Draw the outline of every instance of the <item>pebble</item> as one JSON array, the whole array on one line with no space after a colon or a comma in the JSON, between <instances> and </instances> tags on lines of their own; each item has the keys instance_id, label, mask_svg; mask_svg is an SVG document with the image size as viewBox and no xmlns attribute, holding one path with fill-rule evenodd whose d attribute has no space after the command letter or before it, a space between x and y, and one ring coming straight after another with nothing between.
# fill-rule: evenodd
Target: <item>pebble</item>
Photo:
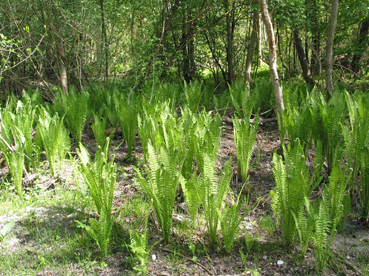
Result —
<instances>
[{"instance_id":1,"label":"pebble","mask_svg":"<svg viewBox=\"0 0 369 276\"><path fill-rule=\"evenodd\" d=\"M278 260L277 263L277 265L283 265L284 263L284 261L280 260Z\"/></svg>"},{"instance_id":2,"label":"pebble","mask_svg":"<svg viewBox=\"0 0 369 276\"><path fill-rule=\"evenodd\" d=\"M154 253L152 256L152 260L155 261L156 259L156 255Z\"/></svg>"}]
</instances>

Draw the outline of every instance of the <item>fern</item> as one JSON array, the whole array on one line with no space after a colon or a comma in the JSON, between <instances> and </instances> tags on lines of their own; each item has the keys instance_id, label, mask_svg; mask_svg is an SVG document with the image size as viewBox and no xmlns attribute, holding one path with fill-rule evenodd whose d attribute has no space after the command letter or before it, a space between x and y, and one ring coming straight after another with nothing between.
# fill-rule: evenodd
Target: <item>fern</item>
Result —
<instances>
[{"instance_id":1,"label":"fern","mask_svg":"<svg viewBox=\"0 0 369 276\"><path fill-rule=\"evenodd\" d=\"M34 169L38 167L39 155L39 150L34 146L33 140L34 124L36 116L36 106L34 106L30 100L24 103L19 100L16 109L16 114L14 123L22 134L23 140L22 145L24 153L26 157L24 161L26 170L30 172L31 165Z\"/></svg>"},{"instance_id":2,"label":"fern","mask_svg":"<svg viewBox=\"0 0 369 276\"><path fill-rule=\"evenodd\" d=\"M49 166L51 170L52 175L55 176L56 163L61 161L65 158L66 154L69 150L70 146L69 141L69 136L63 124L64 116L60 119L57 113L51 118L49 114L43 107L40 111L40 116L37 128L42 141L43 146L45 150L47 159L49 162Z\"/></svg>"},{"instance_id":3,"label":"fern","mask_svg":"<svg viewBox=\"0 0 369 276\"><path fill-rule=\"evenodd\" d=\"M107 214L111 214L112 206L112 202L113 196L116 180L116 164L114 164L114 155L109 162L108 157L109 143L109 139L108 137L104 148L99 147L95 155L95 163L91 163L89 154L85 147L81 143L79 151L77 148L77 153L80 159L81 163L79 170L83 176L85 180L95 204L98 213L102 212L103 208Z\"/></svg>"},{"instance_id":4,"label":"fern","mask_svg":"<svg viewBox=\"0 0 369 276\"><path fill-rule=\"evenodd\" d=\"M164 133L167 131L175 131L176 121L176 116L171 111L169 107L169 103L155 103L151 104L145 101L141 101L141 110L138 116L138 131L140 139L142 144L145 160L149 159L148 158L148 141L151 140L153 148L158 152L163 145L171 147L171 152L176 146L170 141L166 140L167 134Z\"/></svg>"},{"instance_id":5,"label":"fern","mask_svg":"<svg viewBox=\"0 0 369 276\"><path fill-rule=\"evenodd\" d=\"M308 170L305 165L305 156L298 140L294 148L288 147L288 149L284 148L285 166L283 163L282 157L275 152L273 156L273 173L275 180L275 191L271 191L271 197L273 202L272 207L278 224L279 217L282 219L282 231L283 237L288 245L292 244L295 234L295 222L293 217L293 213L298 213L304 200L304 197L308 196L309 189Z\"/></svg>"},{"instance_id":6,"label":"fern","mask_svg":"<svg viewBox=\"0 0 369 276\"><path fill-rule=\"evenodd\" d=\"M72 90L63 99L64 110L66 114L66 121L69 127L69 129L73 136L75 140L75 145L79 146L81 139L84 126L87 120L88 110L88 100L89 94L82 93L78 93Z\"/></svg>"},{"instance_id":7,"label":"fern","mask_svg":"<svg viewBox=\"0 0 369 276\"><path fill-rule=\"evenodd\" d=\"M324 197L321 201L316 203L317 206L311 215L313 216L314 226L314 231L312 235L314 253L317 259L318 263L317 268L318 266L318 271L322 272L326 264L329 248L330 250L329 243L327 242L329 235L328 235L330 228L331 224L329 218L329 214L326 207Z\"/></svg>"},{"instance_id":8,"label":"fern","mask_svg":"<svg viewBox=\"0 0 369 276\"><path fill-rule=\"evenodd\" d=\"M193 133L192 141L195 151L195 155L197 163L198 169L198 173L202 173L204 170L204 161L201 154L206 153L211 159L213 164L217 158L220 149L221 135L221 120L219 114L217 114L213 117L211 112L207 112L204 110L198 115L195 127Z\"/></svg>"},{"instance_id":9,"label":"fern","mask_svg":"<svg viewBox=\"0 0 369 276\"><path fill-rule=\"evenodd\" d=\"M194 81L187 84L185 81L183 87L184 103L190 108L191 112L196 114L198 111L202 97L203 93L202 87L202 83L198 81Z\"/></svg>"},{"instance_id":10,"label":"fern","mask_svg":"<svg viewBox=\"0 0 369 276\"><path fill-rule=\"evenodd\" d=\"M93 117L94 117L94 121L92 125L92 129L94 134L97 145L101 147L101 148L105 148L106 143L107 139L106 132L106 118L102 118L102 120L98 115L94 114ZM111 140L114 135L115 132L113 130L109 136L109 140Z\"/></svg>"},{"instance_id":11,"label":"fern","mask_svg":"<svg viewBox=\"0 0 369 276\"><path fill-rule=\"evenodd\" d=\"M221 227L224 242L227 255L230 254L234 241L236 235L239 229L239 225L251 209L251 207L248 207L249 200L248 196L244 202L246 209L240 217L240 213L243 202L241 199L241 194L244 187L243 186L235 202L232 193L231 196L231 205L225 204L222 212Z\"/></svg>"},{"instance_id":12,"label":"fern","mask_svg":"<svg viewBox=\"0 0 369 276\"><path fill-rule=\"evenodd\" d=\"M22 180L24 165L24 152L26 139L22 131L16 126L17 118L16 114L12 113L8 108L2 111L0 109L0 149L4 156L7 162L14 186L19 196L22 196Z\"/></svg>"},{"instance_id":13,"label":"fern","mask_svg":"<svg viewBox=\"0 0 369 276\"><path fill-rule=\"evenodd\" d=\"M297 213L293 212L292 213L299 238L300 246L300 253L302 257L304 257L306 253L310 241L313 234L314 229L315 225L314 223L314 219L311 215L311 213L310 209L312 208L309 200L306 196L304 199L304 204L301 204L300 209L296 212Z\"/></svg>"},{"instance_id":14,"label":"fern","mask_svg":"<svg viewBox=\"0 0 369 276\"><path fill-rule=\"evenodd\" d=\"M132 101L130 101L126 98L127 99L122 99L118 102L116 102L116 105L119 109L119 113L118 111L120 124L122 130L124 139L127 145L128 151L128 156L132 156L132 153L135 146L136 133L137 129L137 111L135 107L136 103Z\"/></svg>"},{"instance_id":15,"label":"fern","mask_svg":"<svg viewBox=\"0 0 369 276\"><path fill-rule=\"evenodd\" d=\"M255 97L252 96L247 86L246 86L241 82L236 82L230 86L229 85L229 90L231 98L232 103L235 108L237 113L237 117L242 118L246 117L250 118L251 113L253 110L254 105L255 101Z\"/></svg>"},{"instance_id":16,"label":"fern","mask_svg":"<svg viewBox=\"0 0 369 276\"><path fill-rule=\"evenodd\" d=\"M237 160L239 175L241 176L244 183L247 181L247 174L252 154L256 139L258 124L258 117L256 115L253 126L249 122L249 117L243 118L241 122L236 118L233 119L234 133L234 138L236 149L237 156Z\"/></svg>"},{"instance_id":17,"label":"fern","mask_svg":"<svg viewBox=\"0 0 369 276\"><path fill-rule=\"evenodd\" d=\"M149 261L148 257L151 251L154 247L154 246L160 242L161 241L158 241L151 246L149 250L148 247L148 237L149 239L148 230L148 216L150 215L151 207L151 205L147 210L146 214L145 215L145 220L144 229L141 234L140 232L139 234L138 230L129 229L130 239L130 247L132 251L136 256L140 262L142 271L145 276L147 273L147 268Z\"/></svg>"},{"instance_id":18,"label":"fern","mask_svg":"<svg viewBox=\"0 0 369 276\"><path fill-rule=\"evenodd\" d=\"M6 159L15 189L20 197L22 196L22 180L24 165L24 153L23 146L24 138L22 139L23 134L21 132L17 127L13 127L13 130L10 134L8 129L2 124L0 131L2 139L0 141L0 149ZM14 147L9 145L13 145L13 140L12 142L10 138L14 139ZM11 150L8 146L12 147Z\"/></svg>"},{"instance_id":19,"label":"fern","mask_svg":"<svg viewBox=\"0 0 369 276\"><path fill-rule=\"evenodd\" d=\"M219 224L221 220L221 212L223 208L225 196L229 188L229 184L232 176L232 169L230 159L224 164L220 179L218 184L215 169L215 163L212 156L207 155L209 154L204 153L201 157L203 159L204 169L203 173L201 175L197 180L195 185L198 187L199 195L205 218L206 222L207 229L210 237L210 241L211 247L214 247L217 235L217 231Z\"/></svg>"},{"instance_id":20,"label":"fern","mask_svg":"<svg viewBox=\"0 0 369 276\"><path fill-rule=\"evenodd\" d=\"M368 100L361 91L357 91L352 98L348 92L346 92L345 97L349 112L350 122L343 125L343 134L345 142L345 150L349 166L353 169L352 177L350 181L350 187L355 184L357 175L361 170L361 182L360 199L362 207L361 214L364 218L368 217L369 211L369 189L368 166L367 161L369 157L368 147L369 131L369 124L366 122L369 115L369 107Z\"/></svg>"},{"instance_id":21,"label":"fern","mask_svg":"<svg viewBox=\"0 0 369 276\"><path fill-rule=\"evenodd\" d=\"M81 143L77 153L81 161L79 169L85 180L98 212L99 218L98 220L92 218L89 220L90 226L84 224L78 221L75 221L87 230L88 234L97 242L103 257L107 256L107 251L112 228L115 219L118 214L114 217L111 216L112 211L113 197L116 180L116 164L114 164L114 156L108 162L109 137L104 148L99 148L95 155L95 163L91 163L89 153Z\"/></svg>"},{"instance_id":22,"label":"fern","mask_svg":"<svg viewBox=\"0 0 369 276\"><path fill-rule=\"evenodd\" d=\"M309 241L312 240L313 242L314 253L316 256L318 263L317 267L320 272L324 269L330 248L337 232L337 227L342 227L346 220L349 209L347 205L350 201L349 195L346 191L347 185L350 178L351 171L346 168L342 171L338 162L333 168L329 180L329 185L326 185L323 190L323 195L321 199L317 201L312 205L307 197L304 198L304 205L301 205L297 213L293 212L296 228L298 231L302 256L304 256L308 247Z\"/></svg>"},{"instance_id":23,"label":"fern","mask_svg":"<svg viewBox=\"0 0 369 276\"><path fill-rule=\"evenodd\" d=\"M172 215L174 207L174 201L176 196L176 192L179 182L179 174L176 166L178 157L176 153L170 153L163 147L161 148L159 153L156 152L150 142L148 144L148 159L150 168L146 170L148 177L148 182L144 179L140 171L136 167L135 169L140 184L145 191L147 195L151 198L156 216L162 230L165 243L168 244L170 241L172 222Z\"/></svg>"},{"instance_id":24,"label":"fern","mask_svg":"<svg viewBox=\"0 0 369 276\"><path fill-rule=\"evenodd\" d=\"M98 220L91 218L89 219L89 223L90 225L83 224L83 223L77 220L74 221L79 224L82 228L84 228L91 237L95 240L99 247L102 257L106 257L107 256L109 240L110 240L111 232L114 220L111 218L111 214L110 213L108 214L105 209L102 209L101 213L99 213L99 218Z\"/></svg>"},{"instance_id":25,"label":"fern","mask_svg":"<svg viewBox=\"0 0 369 276\"><path fill-rule=\"evenodd\" d=\"M343 95L339 91L335 91L330 101L328 102L322 101L320 107L320 116L322 124L320 127L323 131L319 133L320 137L323 147L324 153L327 159L328 169L328 175L331 171L336 162L340 161L342 158L341 128L342 130L341 126L346 115L346 106Z\"/></svg>"},{"instance_id":26,"label":"fern","mask_svg":"<svg viewBox=\"0 0 369 276\"><path fill-rule=\"evenodd\" d=\"M361 156L361 189L360 193L361 211L361 215L364 219L368 217L369 211L369 132L368 130L367 136L363 150Z\"/></svg>"},{"instance_id":27,"label":"fern","mask_svg":"<svg viewBox=\"0 0 369 276\"><path fill-rule=\"evenodd\" d=\"M187 180L182 176L180 180L181 185L185 200L186 205L189 211L192 221L193 227L195 227L199 209L201 205L201 199L199 193L199 187L197 184L197 173L198 172L194 171L191 178Z\"/></svg>"}]
</instances>

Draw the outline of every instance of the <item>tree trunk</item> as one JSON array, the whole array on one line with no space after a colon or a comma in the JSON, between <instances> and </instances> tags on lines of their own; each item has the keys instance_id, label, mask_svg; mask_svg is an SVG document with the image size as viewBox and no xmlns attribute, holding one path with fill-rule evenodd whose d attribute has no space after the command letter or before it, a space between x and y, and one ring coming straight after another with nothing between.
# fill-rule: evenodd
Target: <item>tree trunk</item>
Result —
<instances>
[{"instance_id":1,"label":"tree trunk","mask_svg":"<svg viewBox=\"0 0 369 276\"><path fill-rule=\"evenodd\" d=\"M302 70L303 77L305 81L309 86L311 88L313 88L315 84L314 80L311 77L311 75L306 58L302 44L301 38L300 37L299 32L297 28L295 28L294 31L294 39L297 52L300 63Z\"/></svg>"},{"instance_id":2,"label":"tree trunk","mask_svg":"<svg viewBox=\"0 0 369 276\"><path fill-rule=\"evenodd\" d=\"M312 24L311 28L312 42L311 64L310 69L311 67L311 73L313 76L320 75L321 71L321 67L320 40L320 32L318 16L318 11L317 0L309 0L308 3L308 9L309 7L310 11L308 14L309 19Z\"/></svg>"},{"instance_id":3,"label":"tree trunk","mask_svg":"<svg viewBox=\"0 0 369 276\"><path fill-rule=\"evenodd\" d=\"M227 40L226 53L228 68L228 83L231 84L234 78L233 53L233 36L234 32L233 21L233 13L228 13L226 16L226 24ZM225 0L225 7L227 13L229 10L229 0ZM232 4L233 6L233 1Z\"/></svg>"},{"instance_id":4,"label":"tree trunk","mask_svg":"<svg viewBox=\"0 0 369 276\"><path fill-rule=\"evenodd\" d=\"M257 45L257 41L259 28L259 11L258 9L254 9L253 14L253 24L252 28L251 39L248 48L246 63L245 76L245 84L246 84L248 88L250 83L250 78L252 66L252 62L254 51ZM254 0L254 5L258 3Z\"/></svg>"},{"instance_id":5,"label":"tree trunk","mask_svg":"<svg viewBox=\"0 0 369 276\"><path fill-rule=\"evenodd\" d=\"M364 52L368 46L367 38L369 33L369 17L367 17L362 24L359 32L357 46L358 48L353 57L351 65L352 70L356 73L360 73L359 63L362 56Z\"/></svg>"},{"instance_id":6,"label":"tree trunk","mask_svg":"<svg viewBox=\"0 0 369 276\"><path fill-rule=\"evenodd\" d=\"M63 92L66 93L68 92L68 80L67 71L64 59L64 42L62 38L60 38L59 41L56 46L56 51L57 63L59 68L60 85L62 89ZM59 11L57 7L56 6L54 11L55 17L55 34L61 33L60 32L60 27L61 25L60 20Z\"/></svg>"},{"instance_id":7,"label":"tree trunk","mask_svg":"<svg viewBox=\"0 0 369 276\"><path fill-rule=\"evenodd\" d=\"M262 14L263 21L266 29L267 36L269 48L269 65L271 76L271 80L273 87L274 94L276 102L276 109L280 116L282 116L282 112L285 108L284 107L283 95L282 90L279 79L277 68L277 53L276 48L275 37L272 22L270 17L266 0L259 0L260 9Z\"/></svg>"},{"instance_id":8,"label":"tree trunk","mask_svg":"<svg viewBox=\"0 0 369 276\"><path fill-rule=\"evenodd\" d=\"M104 0L100 0L101 16L101 28L103 41L102 46L103 51L105 60L105 70L104 79L107 80L108 78L108 55L109 57L108 48L108 43L106 29L105 23L104 8Z\"/></svg>"},{"instance_id":9,"label":"tree trunk","mask_svg":"<svg viewBox=\"0 0 369 276\"><path fill-rule=\"evenodd\" d=\"M327 90L332 94L334 92L333 79L332 75L333 73L333 50L334 36L337 23L338 10L339 0L332 0L332 10L329 27L327 40L326 51L326 71L325 73Z\"/></svg>"}]
</instances>

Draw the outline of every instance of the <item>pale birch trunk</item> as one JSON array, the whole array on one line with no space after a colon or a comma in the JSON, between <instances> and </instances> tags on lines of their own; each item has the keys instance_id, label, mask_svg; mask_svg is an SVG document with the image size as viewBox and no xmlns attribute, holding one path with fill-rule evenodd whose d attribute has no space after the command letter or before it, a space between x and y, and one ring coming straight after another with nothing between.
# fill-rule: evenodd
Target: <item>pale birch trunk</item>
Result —
<instances>
[{"instance_id":1,"label":"pale birch trunk","mask_svg":"<svg viewBox=\"0 0 369 276\"><path fill-rule=\"evenodd\" d=\"M276 109L280 116L282 116L282 112L285 108L284 107L283 95L282 90L279 79L277 68L277 53L276 48L275 37L272 22L270 17L266 0L259 0L259 3L262 16L266 31L269 48L269 65L271 76L271 81L273 86L273 90L276 102Z\"/></svg>"}]
</instances>

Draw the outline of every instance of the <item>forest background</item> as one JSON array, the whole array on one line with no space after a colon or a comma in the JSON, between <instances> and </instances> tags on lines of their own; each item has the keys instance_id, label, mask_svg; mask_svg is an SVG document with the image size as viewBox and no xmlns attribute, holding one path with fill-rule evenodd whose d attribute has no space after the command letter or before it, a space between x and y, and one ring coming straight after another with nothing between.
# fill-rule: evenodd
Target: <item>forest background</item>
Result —
<instances>
[{"instance_id":1,"label":"forest background","mask_svg":"<svg viewBox=\"0 0 369 276\"><path fill-rule=\"evenodd\" d=\"M221 1L106 1L1 1L1 37L0 90L17 93L30 87L41 88L45 98L51 97L55 84L66 92L71 85L83 91L92 81L120 82L128 90L138 90L149 82L189 82L196 79L204 80L224 89L237 80L249 81L251 74L254 78L257 70L269 64L268 29L263 22L258 1L225 0ZM317 84L324 89L327 67L332 63L334 83L345 82L351 87L365 85L368 72L368 55L369 1L350 0L344 1L329 1L307 0L303 1L269 1L268 7L274 29L279 78L284 80L302 76L311 87ZM337 24L336 29L330 27L330 23ZM327 40L330 36L332 44Z\"/></svg>"}]
</instances>

